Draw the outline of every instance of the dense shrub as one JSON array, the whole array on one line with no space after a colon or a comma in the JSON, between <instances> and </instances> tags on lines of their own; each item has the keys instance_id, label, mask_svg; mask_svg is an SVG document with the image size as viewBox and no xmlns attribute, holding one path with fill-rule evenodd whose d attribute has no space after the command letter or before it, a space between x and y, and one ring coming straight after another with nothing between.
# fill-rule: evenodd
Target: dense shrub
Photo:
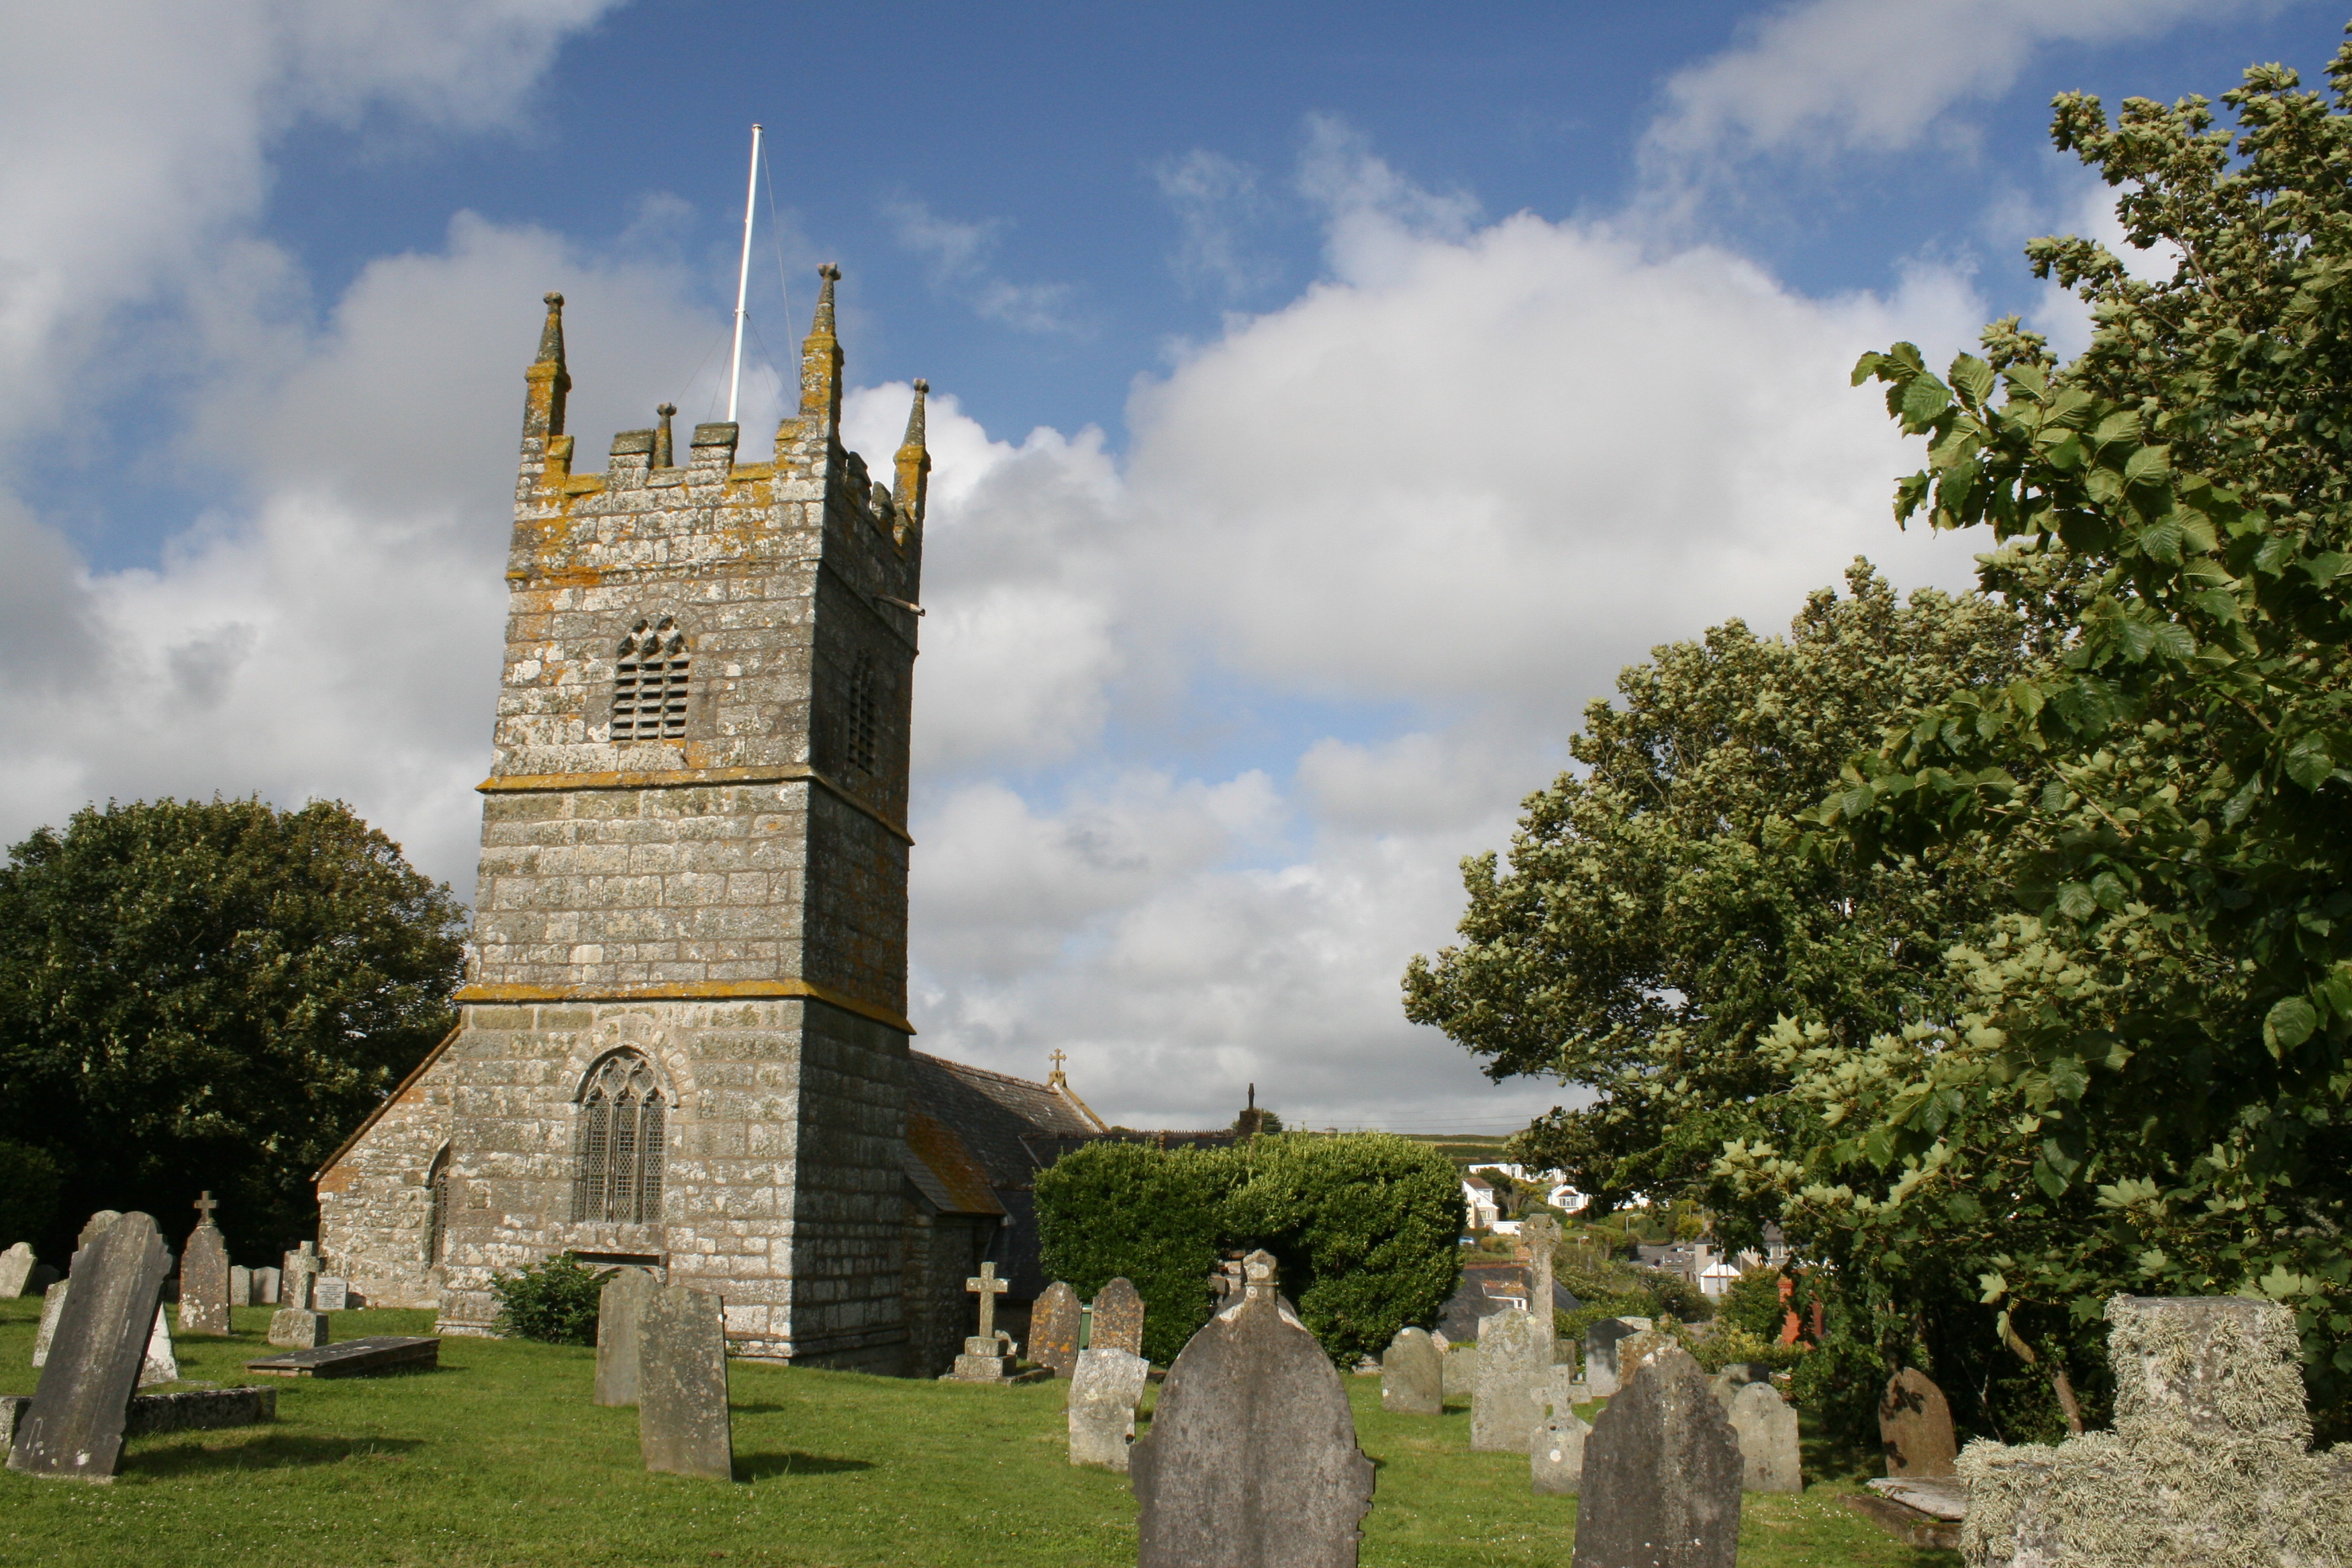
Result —
<instances>
[{"instance_id":1,"label":"dense shrub","mask_svg":"<svg viewBox=\"0 0 2352 1568\"><path fill-rule=\"evenodd\" d=\"M1129 1278L1147 1301L1144 1352L1155 1362L1169 1363L1209 1315L1209 1283L1225 1249L1263 1247L1278 1259L1281 1289L1329 1353L1343 1365L1379 1352L1402 1325L1433 1323L1457 1283L1463 1214L1458 1177L1435 1150L1393 1135L1266 1134L1225 1150L1166 1149L1107 1140L1077 1149L1038 1177L1035 1198L1045 1271L1089 1297L1115 1275Z\"/></svg>"},{"instance_id":2,"label":"dense shrub","mask_svg":"<svg viewBox=\"0 0 2352 1568\"><path fill-rule=\"evenodd\" d=\"M1338 1137L1301 1135L1260 1138L1229 1152L1241 1174L1228 1199L1225 1218L1230 1246L1263 1247L1277 1258L1284 1292L1294 1301L1306 1326L1342 1366L1380 1352L1402 1326L1433 1324L1458 1284L1464 1204L1454 1166L1433 1147L1391 1134L1370 1133Z\"/></svg>"},{"instance_id":3,"label":"dense shrub","mask_svg":"<svg viewBox=\"0 0 2352 1568\"><path fill-rule=\"evenodd\" d=\"M1142 1143L1106 1141L1087 1144L1065 1156L1037 1177L1034 1196L1044 1271L1089 1299L1114 1277L1126 1277L1146 1301L1143 1353L1152 1361L1168 1363L1210 1314L1210 1279L1218 1267L1223 1199L1231 1182L1231 1164L1223 1151L1164 1150Z\"/></svg>"},{"instance_id":4,"label":"dense shrub","mask_svg":"<svg viewBox=\"0 0 2352 1568\"><path fill-rule=\"evenodd\" d=\"M589 1344L595 1342L602 1278L569 1251L509 1276L495 1277L491 1287L499 1305L495 1325L502 1335L551 1343Z\"/></svg>"},{"instance_id":5,"label":"dense shrub","mask_svg":"<svg viewBox=\"0 0 2352 1568\"><path fill-rule=\"evenodd\" d=\"M1743 1272L1717 1304L1717 1316L1756 1338L1777 1342L1789 1310L1781 1296L1782 1273L1775 1268L1755 1268Z\"/></svg>"}]
</instances>

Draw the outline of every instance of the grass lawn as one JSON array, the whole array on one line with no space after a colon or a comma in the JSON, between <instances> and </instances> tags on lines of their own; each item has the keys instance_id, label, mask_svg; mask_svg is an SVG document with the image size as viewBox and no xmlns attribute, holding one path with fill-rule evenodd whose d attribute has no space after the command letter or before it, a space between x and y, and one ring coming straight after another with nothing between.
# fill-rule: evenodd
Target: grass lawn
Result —
<instances>
[{"instance_id":1,"label":"grass lawn","mask_svg":"<svg viewBox=\"0 0 2352 1568\"><path fill-rule=\"evenodd\" d=\"M268 1309L237 1310L235 1339L179 1341L180 1367L192 1381L277 1383L280 1419L272 1426L134 1439L112 1486L39 1480L0 1470L0 1565L322 1563L345 1568L398 1565L773 1563L1132 1564L1135 1510L1125 1478L1067 1464L1061 1384L984 1388L738 1364L730 1370L737 1486L646 1475L638 1462L635 1410L591 1406L593 1351L478 1339L445 1339L438 1372L326 1382L247 1378L240 1363L263 1353ZM1381 1413L1376 1378L1349 1378L1360 1442L1380 1470L1361 1558L1366 1564L1559 1565L1570 1555L1576 1500L1532 1496L1524 1459L1467 1452L1467 1411L1423 1419ZM1843 1564L1943 1568L1958 1557L1902 1547L1838 1504L1852 1480L1787 1496L1748 1499L1739 1558L1749 1568ZM39 1301L0 1300L0 1393L31 1393L38 1375L28 1364ZM335 1314L335 1338L431 1331L425 1312L359 1311Z\"/></svg>"}]
</instances>

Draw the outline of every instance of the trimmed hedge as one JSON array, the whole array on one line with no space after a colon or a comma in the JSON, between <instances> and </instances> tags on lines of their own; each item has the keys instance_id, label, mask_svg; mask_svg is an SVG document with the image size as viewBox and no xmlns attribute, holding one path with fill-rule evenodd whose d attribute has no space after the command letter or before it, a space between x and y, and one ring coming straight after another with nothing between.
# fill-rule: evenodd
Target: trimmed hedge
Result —
<instances>
[{"instance_id":1,"label":"trimmed hedge","mask_svg":"<svg viewBox=\"0 0 2352 1568\"><path fill-rule=\"evenodd\" d=\"M1381 1352L1402 1326L1433 1323L1459 1280L1458 1240L1464 1218L1459 1180L1450 1162L1429 1146L1389 1134L1283 1135L1259 1136L1224 1150L1169 1149L1107 1141L1075 1150L1038 1178L1035 1201L1045 1272L1089 1297L1116 1274L1129 1277L1147 1301L1145 1353L1157 1363L1169 1363L1209 1315L1211 1279L1224 1250L1263 1247L1279 1261L1281 1289L1333 1359L1343 1366Z\"/></svg>"}]
</instances>

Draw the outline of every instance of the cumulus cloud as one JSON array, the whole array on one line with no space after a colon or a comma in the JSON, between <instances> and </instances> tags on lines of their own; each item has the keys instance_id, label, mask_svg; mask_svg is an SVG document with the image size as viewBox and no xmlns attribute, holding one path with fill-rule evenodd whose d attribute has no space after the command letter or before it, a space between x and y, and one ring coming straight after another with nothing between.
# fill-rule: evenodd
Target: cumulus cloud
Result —
<instances>
[{"instance_id":1,"label":"cumulus cloud","mask_svg":"<svg viewBox=\"0 0 2352 1568\"><path fill-rule=\"evenodd\" d=\"M1181 156L1162 161L1153 171L1156 183L1178 220L1181 238L1169 263L1178 280L1192 292L1212 292L1236 300L1272 286L1280 278L1279 263L1250 244L1250 231L1267 217L1272 205L1254 167L1197 147Z\"/></svg>"},{"instance_id":2,"label":"cumulus cloud","mask_svg":"<svg viewBox=\"0 0 2352 1568\"><path fill-rule=\"evenodd\" d=\"M1092 330L1076 310L1076 289L1058 282L1015 282L1002 276L993 267L993 255L1006 225L1005 220L963 221L935 215L923 202L898 196L882 204L901 247L929 259L931 287L963 300L978 316L1024 331L1085 336Z\"/></svg>"}]
</instances>

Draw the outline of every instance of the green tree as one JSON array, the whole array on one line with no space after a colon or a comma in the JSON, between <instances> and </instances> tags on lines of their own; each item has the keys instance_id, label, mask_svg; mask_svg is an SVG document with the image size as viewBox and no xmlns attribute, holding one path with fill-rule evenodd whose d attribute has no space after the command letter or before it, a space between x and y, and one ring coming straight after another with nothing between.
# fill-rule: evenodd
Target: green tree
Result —
<instances>
[{"instance_id":1,"label":"green tree","mask_svg":"<svg viewBox=\"0 0 2352 1568\"><path fill-rule=\"evenodd\" d=\"M1591 1104L1541 1118L1513 1146L1517 1159L1558 1170L1596 1200L1595 1215L1641 1192L1658 1201L1704 1192L1724 1142L1751 1131L1754 1102L1786 1086L1786 1072L1755 1046L1784 1013L1823 1018L1835 1038L1855 1043L1935 1010L1948 989L1940 955L1998 907L1979 847L1961 838L1885 858L1806 854L1791 826L1896 714L1961 690L2010 680L2032 665L2037 647L2021 617L1985 597L1922 591L1904 603L1864 562L1854 563L1846 595L1814 593L1785 637L1759 637L1738 621L1659 649L1619 677L1620 705L1592 703L1570 752L1585 768L1528 799L1503 875L1491 853L1464 862L1469 901L1459 946L1412 962L1403 980L1407 1016L1439 1027L1486 1061L1489 1076L1548 1075L1591 1092Z\"/></svg>"},{"instance_id":2,"label":"green tree","mask_svg":"<svg viewBox=\"0 0 2352 1568\"><path fill-rule=\"evenodd\" d=\"M1170 1363L1210 1313L1210 1280L1219 1268L1223 1202L1233 1176L1223 1152L1158 1148L1142 1142L1107 1139L1075 1149L1038 1175L1034 1191L1043 1270L1090 1300L1113 1278L1127 1277L1147 1304L1142 1352L1154 1363Z\"/></svg>"},{"instance_id":3,"label":"green tree","mask_svg":"<svg viewBox=\"0 0 2352 1568\"><path fill-rule=\"evenodd\" d=\"M223 1194L220 1222L235 1247L268 1253L312 1232L315 1168L448 1027L461 961L461 911L446 889L410 868L393 842L334 802L281 813L258 801L157 801L82 810L62 832L44 828L13 848L0 874L0 1135L41 1150L58 1166L72 1211L55 1215L39 1249L60 1258L85 1214L99 1207L148 1210L173 1234L194 1223L186 1207L201 1187Z\"/></svg>"},{"instance_id":4,"label":"green tree","mask_svg":"<svg viewBox=\"0 0 2352 1568\"><path fill-rule=\"evenodd\" d=\"M2032 266L2088 300L2096 324L2089 350L2062 368L2011 320L1987 329L1987 358L1961 355L1939 380L1908 343L1864 357L1855 377L1885 383L1890 414L1927 443L1927 467L1897 487L1897 517L1990 531L2000 545L1982 579L2064 637L2063 658L2011 682L1921 705L1812 816L1837 835L1823 854L1895 853L1987 834L2013 867L2021 908L1952 956L1966 1005L1879 1042L1859 1061L1792 1027L1777 1050L1833 1133L1813 1142L1730 1151L1725 1173L1787 1194L1793 1224L1859 1258L1893 1256L1976 1274L1984 1328L2059 1387L2069 1325L2090 1326L2105 1295L2263 1292L2296 1309L2321 1426L2343 1434L2352 1399L2352 47L2331 65L2332 102L2279 67L2256 67L2223 99L2237 124L2218 125L2208 100L2126 100L2114 124L2095 98L2060 97L2053 136L2116 186L2127 241L2178 256L2169 279L2139 280L2099 244L2070 237L2034 242Z\"/></svg>"}]
</instances>

